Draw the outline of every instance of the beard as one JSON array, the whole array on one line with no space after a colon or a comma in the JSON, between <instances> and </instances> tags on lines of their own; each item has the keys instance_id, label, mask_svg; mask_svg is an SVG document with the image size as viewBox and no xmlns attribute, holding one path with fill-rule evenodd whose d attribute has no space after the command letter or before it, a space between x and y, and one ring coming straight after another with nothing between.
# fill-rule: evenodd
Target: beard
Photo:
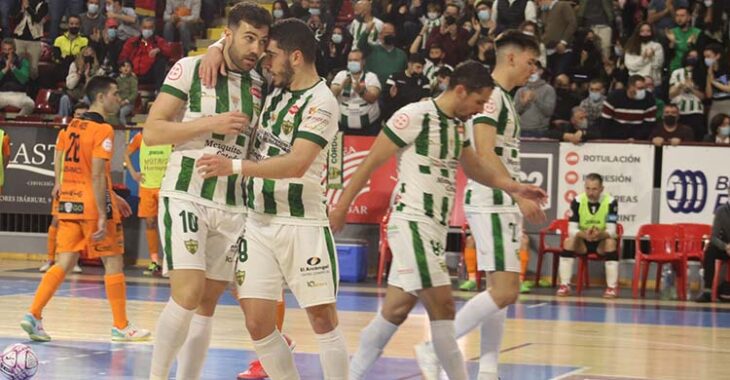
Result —
<instances>
[{"instance_id":1,"label":"beard","mask_svg":"<svg viewBox=\"0 0 730 380\"><path fill-rule=\"evenodd\" d=\"M250 59L257 63L259 57L254 54L245 55L240 53L233 42L227 46L228 51L228 55L231 63L234 67L230 67L235 71L242 72L247 72L253 69L255 67L245 68L243 61L245 59Z\"/></svg>"},{"instance_id":2,"label":"beard","mask_svg":"<svg viewBox=\"0 0 730 380\"><path fill-rule=\"evenodd\" d=\"M283 69L280 73L276 73L276 77L274 81L274 86L277 87L284 88L289 87L293 79L294 73L293 67L287 58Z\"/></svg>"}]
</instances>

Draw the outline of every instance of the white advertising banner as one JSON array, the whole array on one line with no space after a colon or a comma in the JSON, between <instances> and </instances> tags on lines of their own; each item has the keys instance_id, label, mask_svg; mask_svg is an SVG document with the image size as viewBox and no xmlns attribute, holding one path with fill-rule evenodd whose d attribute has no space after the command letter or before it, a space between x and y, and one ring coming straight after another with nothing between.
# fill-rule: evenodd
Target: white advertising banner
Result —
<instances>
[{"instance_id":1,"label":"white advertising banner","mask_svg":"<svg viewBox=\"0 0 730 380\"><path fill-rule=\"evenodd\" d=\"M576 145L569 143L560 143L558 187L558 217L569 218L570 204L575 197L584 191L584 177L590 173L599 173L603 178L605 191L618 200L619 222L624 226L624 236L633 236L642 224L651 223L654 158L654 147L650 145L628 144L604 144L600 143Z\"/></svg>"},{"instance_id":2,"label":"white advertising banner","mask_svg":"<svg viewBox=\"0 0 730 380\"><path fill-rule=\"evenodd\" d=\"M730 174L730 148L726 147L690 146L681 146L673 147L669 146L663 148L663 154L661 184L660 223L691 223L712 224L714 211L719 206L728 202L728 190Z\"/></svg>"}]
</instances>

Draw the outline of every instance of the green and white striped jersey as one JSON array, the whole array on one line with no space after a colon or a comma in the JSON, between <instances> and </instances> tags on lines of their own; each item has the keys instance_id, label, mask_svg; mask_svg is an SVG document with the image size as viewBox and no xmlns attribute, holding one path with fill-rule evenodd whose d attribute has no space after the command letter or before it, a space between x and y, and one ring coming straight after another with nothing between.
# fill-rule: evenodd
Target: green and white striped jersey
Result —
<instances>
[{"instance_id":1,"label":"green and white striped jersey","mask_svg":"<svg viewBox=\"0 0 730 380\"><path fill-rule=\"evenodd\" d=\"M341 93L337 98L340 106L340 124L343 129L362 129L370 126L380 119L380 110L378 102L369 103L353 90L352 83L346 86L343 85L348 76L351 78L351 82L356 81L348 70L344 70L337 73L332 81L333 85L339 85L343 87ZM359 81L367 88L374 87L381 89L381 85L376 74L364 71L359 75Z\"/></svg>"},{"instance_id":2,"label":"green and white striped jersey","mask_svg":"<svg viewBox=\"0 0 730 380\"><path fill-rule=\"evenodd\" d=\"M305 174L300 178L276 179L248 178L246 185L247 204L250 217L267 216L270 223L327 226L328 222L326 210L325 186L322 180L326 164L328 150L324 149L334 138L338 130L339 107L336 99L324 80L320 80L317 84L306 90L294 91L278 88L267 97L255 135L249 159L257 161L289 153L296 139L301 138L318 144L322 149Z\"/></svg>"},{"instance_id":3,"label":"green and white striped jersey","mask_svg":"<svg viewBox=\"0 0 730 380\"><path fill-rule=\"evenodd\" d=\"M670 100L672 103L678 106L680 115L700 114L704 114L704 110L702 100L697 97L693 92L687 91L683 91L678 95ZM669 83L671 87L681 83L685 83L688 79L692 80L692 72L686 68L680 68L673 71L670 77Z\"/></svg>"},{"instance_id":4,"label":"green and white striped jersey","mask_svg":"<svg viewBox=\"0 0 730 380\"><path fill-rule=\"evenodd\" d=\"M509 172L513 179L518 179L520 173L519 134L520 136L519 117L515 109L513 100L510 94L499 86L495 86L489 101L485 104L484 111L474 116L466 123L467 134L474 144L479 144L473 137L475 125L486 125L497 130L495 145L495 152ZM487 187L469 179L467 183L465 198L465 212L486 212L490 213L507 212L513 212L517 207L513 199L504 191Z\"/></svg>"},{"instance_id":5,"label":"green and white striped jersey","mask_svg":"<svg viewBox=\"0 0 730 380\"><path fill-rule=\"evenodd\" d=\"M446 116L437 106L433 99L429 99L407 105L395 113L383 130L384 134L399 147L397 169L399 178L394 191L391 205L392 215L410 219L433 221L447 227L454 204L456 189L456 175L462 150L470 144L466 138L464 126L460 120Z\"/></svg>"},{"instance_id":6,"label":"green and white striped jersey","mask_svg":"<svg viewBox=\"0 0 730 380\"><path fill-rule=\"evenodd\" d=\"M357 46L358 42L362 36L367 30L367 25L365 22L361 22L355 19L351 23L349 29L350 34L353 36L353 41L354 46ZM369 36L368 37L368 42L371 44L377 44L379 35L383 27L384 22L377 18L373 16L373 21L374 27Z\"/></svg>"},{"instance_id":7,"label":"green and white striped jersey","mask_svg":"<svg viewBox=\"0 0 730 380\"><path fill-rule=\"evenodd\" d=\"M210 206L238 212L245 212L242 179L240 175L203 179L195 167L195 161L204 154L215 154L233 159L242 159L247 157L251 131L235 135L206 134L176 145L171 153L160 191L162 195L174 198L182 198ZM232 111L239 111L251 116L250 126L255 126L262 106L264 82L263 76L252 70L247 73L236 73L230 70L226 77L218 75L217 86L209 89L202 85L197 73L201 57L187 57L178 61L169 72L161 91L186 101L182 122Z\"/></svg>"},{"instance_id":8,"label":"green and white striped jersey","mask_svg":"<svg viewBox=\"0 0 730 380\"><path fill-rule=\"evenodd\" d=\"M443 63L439 65L434 64L430 59L426 59L426 63L423 71L424 74L430 82L431 88L435 88L437 85L437 74L438 70L444 67L448 68L453 71L453 67L447 64Z\"/></svg>"}]
</instances>

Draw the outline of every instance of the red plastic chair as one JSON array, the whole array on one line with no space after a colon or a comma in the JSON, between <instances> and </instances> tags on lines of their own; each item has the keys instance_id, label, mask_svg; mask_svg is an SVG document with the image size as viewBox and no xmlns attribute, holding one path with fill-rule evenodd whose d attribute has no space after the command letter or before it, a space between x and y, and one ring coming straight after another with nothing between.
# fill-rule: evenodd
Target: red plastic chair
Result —
<instances>
[{"instance_id":1,"label":"red plastic chair","mask_svg":"<svg viewBox=\"0 0 730 380\"><path fill-rule=\"evenodd\" d=\"M42 114L50 114L52 115L57 113L57 110L50 104L50 100L53 90L44 88L39 90L35 100L35 108L34 112Z\"/></svg>"},{"instance_id":2,"label":"red plastic chair","mask_svg":"<svg viewBox=\"0 0 730 380\"><path fill-rule=\"evenodd\" d=\"M704 251L706 243L711 238L712 232L712 226L705 224L680 223L675 225L680 228L680 235L681 239L680 248L682 252L686 255L688 260L693 261L698 261L702 262L704 255Z\"/></svg>"},{"instance_id":3,"label":"red plastic chair","mask_svg":"<svg viewBox=\"0 0 730 380\"><path fill-rule=\"evenodd\" d=\"M639 281L641 281L641 297L645 296L646 283L648 275L649 267L652 262L658 264L657 277L661 278L661 264L672 264L677 280L676 286L679 298L686 301L686 284L687 258L682 252L678 250L678 244L680 240L680 229L677 225L659 224L648 224L640 227L635 239L636 253L635 259L634 274L632 284L632 293L634 298L638 298L639 292ZM641 249L641 239L647 236L650 242L650 252L644 252ZM657 284L655 291L659 291L659 280Z\"/></svg>"},{"instance_id":4,"label":"red plastic chair","mask_svg":"<svg viewBox=\"0 0 730 380\"><path fill-rule=\"evenodd\" d=\"M537 265L535 277L535 287L539 286L544 256L546 254L553 254L552 277L552 286L555 287L557 283L558 268L559 262L559 255L563 250L563 244L568 235L568 219L558 219L551 222L549 226L540 230L539 237L539 245L537 254ZM546 242L546 238L548 234L556 234L560 236L560 244L557 246L549 246Z\"/></svg>"},{"instance_id":5,"label":"red plastic chair","mask_svg":"<svg viewBox=\"0 0 730 380\"><path fill-rule=\"evenodd\" d=\"M581 295L583 288L588 288L590 284L588 265L589 261L604 261L602 256L595 252L589 252L584 255L578 255L578 274L576 290L577 295ZM624 232L622 224L617 224L616 228L617 236L617 251L620 257L622 250L622 240ZM617 283L617 289L618 287L618 281Z\"/></svg>"},{"instance_id":6,"label":"red plastic chair","mask_svg":"<svg viewBox=\"0 0 730 380\"><path fill-rule=\"evenodd\" d=\"M390 213L386 213L383 218L380 224L379 254L378 266L377 279L377 283L379 286L382 285L383 279L387 277L385 274L386 266L389 268L389 265L392 260L392 253L390 249L387 237L387 227L390 215Z\"/></svg>"},{"instance_id":7,"label":"red plastic chair","mask_svg":"<svg viewBox=\"0 0 730 380\"><path fill-rule=\"evenodd\" d=\"M718 300L718 293L720 282L720 276L721 278L720 272L722 268L723 260L715 260L715 272L713 280L712 289L712 301L715 302ZM726 272L725 281L730 281L730 261L726 266Z\"/></svg>"}]
</instances>

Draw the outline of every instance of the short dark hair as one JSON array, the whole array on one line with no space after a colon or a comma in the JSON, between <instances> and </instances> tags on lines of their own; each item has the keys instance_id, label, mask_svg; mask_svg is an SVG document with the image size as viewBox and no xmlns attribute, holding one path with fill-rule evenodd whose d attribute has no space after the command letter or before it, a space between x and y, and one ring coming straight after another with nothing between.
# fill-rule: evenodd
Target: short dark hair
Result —
<instances>
[{"instance_id":1,"label":"short dark hair","mask_svg":"<svg viewBox=\"0 0 730 380\"><path fill-rule=\"evenodd\" d=\"M495 40L495 44L497 51L508 46L513 46L518 48L521 50L530 50L537 53L540 53L540 47L536 38L514 29L510 29L500 34Z\"/></svg>"},{"instance_id":2,"label":"short dark hair","mask_svg":"<svg viewBox=\"0 0 730 380\"><path fill-rule=\"evenodd\" d=\"M726 118L730 117L728 114L722 113L721 113L714 115L710 122L710 129L711 133L713 136L717 135L717 131L718 129L723 123Z\"/></svg>"},{"instance_id":3,"label":"short dark hair","mask_svg":"<svg viewBox=\"0 0 730 380\"><path fill-rule=\"evenodd\" d=\"M272 17L269 11L255 3L249 1L246 1L235 4L230 10L228 16L228 28L237 28L241 22L245 22L256 28L267 27L271 25L272 21Z\"/></svg>"},{"instance_id":4,"label":"short dark hair","mask_svg":"<svg viewBox=\"0 0 730 380\"><path fill-rule=\"evenodd\" d=\"M116 81L112 78L107 76L93 76L87 83L85 87L85 92L91 103L95 103L97 95L105 93L109 90L112 85L117 85Z\"/></svg>"},{"instance_id":5,"label":"short dark hair","mask_svg":"<svg viewBox=\"0 0 730 380\"><path fill-rule=\"evenodd\" d=\"M598 78L595 78L590 81L589 85L596 84L600 84L605 88L606 88L606 84L605 83L602 79Z\"/></svg>"},{"instance_id":6,"label":"short dark hair","mask_svg":"<svg viewBox=\"0 0 730 380\"><path fill-rule=\"evenodd\" d=\"M598 181L601 186L603 185L603 179L601 175L597 173L590 173L586 175L585 180L586 181L590 180L594 181Z\"/></svg>"},{"instance_id":7,"label":"short dark hair","mask_svg":"<svg viewBox=\"0 0 730 380\"><path fill-rule=\"evenodd\" d=\"M678 110L679 110L679 108L677 104L673 103L666 103L664 106L664 110L666 110L668 108L672 108Z\"/></svg>"},{"instance_id":8,"label":"short dark hair","mask_svg":"<svg viewBox=\"0 0 730 380\"><path fill-rule=\"evenodd\" d=\"M412 63L425 64L425 59L422 54L418 53L412 53L414 54L410 54L408 58L408 63Z\"/></svg>"},{"instance_id":9,"label":"short dark hair","mask_svg":"<svg viewBox=\"0 0 730 380\"><path fill-rule=\"evenodd\" d=\"M703 49L706 51L711 51L716 54L718 55L722 55L723 51L723 46L717 43L710 43Z\"/></svg>"},{"instance_id":10,"label":"short dark hair","mask_svg":"<svg viewBox=\"0 0 730 380\"><path fill-rule=\"evenodd\" d=\"M675 15L676 13L676 12L680 10L684 10L688 12L689 14L690 12L690 11L688 7L682 6L678 6L676 7L675 8Z\"/></svg>"},{"instance_id":11,"label":"short dark hair","mask_svg":"<svg viewBox=\"0 0 730 380\"><path fill-rule=\"evenodd\" d=\"M120 67L125 65L128 64L133 68L134 68L133 62L131 60L127 59L126 59L122 61L119 66Z\"/></svg>"},{"instance_id":12,"label":"short dark hair","mask_svg":"<svg viewBox=\"0 0 730 380\"><path fill-rule=\"evenodd\" d=\"M288 53L299 51L301 52L305 62L310 63L315 63L317 52L317 41L312 31L304 21L293 18L277 21L272 27L268 38L272 41L276 41L278 47Z\"/></svg>"},{"instance_id":13,"label":"short dark hair","mask_svg":"<svg viewBox=\"0 0 730 380\"><path fill-rule=\"evenodd\" d=\"M645 81L645 77L641 75L631 75L628 79L627 85L629 86L633 86L638 82L640 81L643 82Z\"/></svg>"},{"instance_id":14,"label":"short dark hair","mask_svg":"<svg viewBox=\"0 0 730 380\"><path fill-rule=\"evenodd\" d=\"M450 77L453 71L450 67L444 65L436 71L436 76L439 77Z\"/></svg>"},{"instance_id":15,"label":"short dark hair","mask_svg":"<svg viewBox=\"0 0 730 380\"><path fill-rule=\"evenodd\" d=\"M72 15L74 14L67 16L67 21L70 21L71 18L75 18L79 20L80 22L81 20L80 16L76 15Z\"/></svg>"},{"instance_id":16,"label":"short dark hair","mask_svg":"<svg viewBox=\"0 0 730 380\"><path fill-rule=\"evenodd\" d=\"M89 107L90 106L86 103L84 102L80 102L76 104L75 104L72 109L72 113L80 109L88 109Z\"/></svg>"},{"instance_id":17,"label":"short dark hair","mask_svg":"<svg viewBox=\"0 0 730 380\"><path fill-rule=\"evenodd\" d=\"M13 38L7 37L2 39L2 44L5 45L9 45L15 48L15 42Z\"/></svg>"},{"instance_id":18,"label":"short dark hair","mask_svg":"<svg viewBox=\"0 0 730 380\"><path fill-rule=\"evenodd\" d=\"M494 83L490 71L485 66L478 62L473 60L468 60L457 65L450 76L449 89L453 89L458 85L464 86L470 93L482 90L484 88L494 88Z\"/></svg>"}]
</instances>

